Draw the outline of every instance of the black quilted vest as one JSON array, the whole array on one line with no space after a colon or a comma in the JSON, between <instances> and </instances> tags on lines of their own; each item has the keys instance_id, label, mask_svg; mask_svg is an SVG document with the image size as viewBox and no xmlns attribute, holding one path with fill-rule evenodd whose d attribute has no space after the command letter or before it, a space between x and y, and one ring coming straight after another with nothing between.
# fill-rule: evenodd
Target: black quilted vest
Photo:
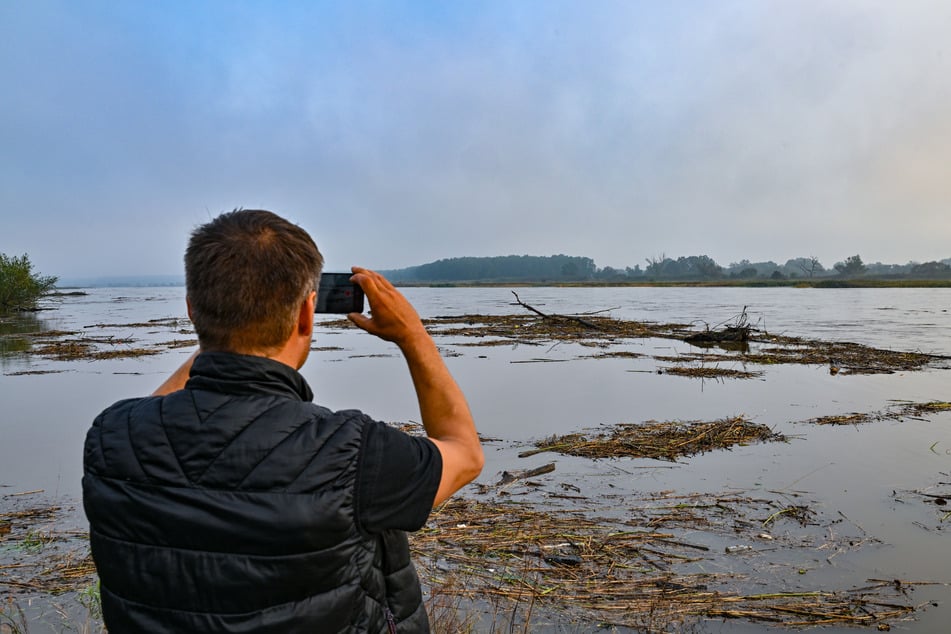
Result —
<instances>
[{"instance_id":1,"label":"black quilted vest","mask_svg":"<svg viewBox=\"0 0 951 634\"><path fill-rule=\"evenodd\" d=\"M93 556L100 576L103 612L110 634L227 632L265 634L356 632L429 632L429 626L405 533L394 531L376 535L362 533L355 520L356 473L366 416L357 411L334 412L313 404L310 389L300 374L283 364L263 358L221 353L203 353L197 357L185 389L169 395L121 401L101 413L88 433L85 445L83 491Z\"/></svg>"}]
</instances>

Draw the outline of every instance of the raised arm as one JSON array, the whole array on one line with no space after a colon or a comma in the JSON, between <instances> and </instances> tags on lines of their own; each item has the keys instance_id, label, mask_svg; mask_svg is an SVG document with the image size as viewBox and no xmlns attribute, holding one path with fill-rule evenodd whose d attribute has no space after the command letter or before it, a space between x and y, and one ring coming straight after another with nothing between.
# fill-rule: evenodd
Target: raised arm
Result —
<instances>
[{"instance_id":1,"label":"raised arm","mask_svg":"<svg viewBox=\"0 0 951 634\"><path fill-rule=\"evenodd\" d=\"M353 280L362 287L369 303L371 312L370 317L355 312L347 316L355 325L374 335L398 345L407 362L419 403L422 421L428 437L434 442L442 456L443 472L433 505L438 505L480 474L484 461L484 456L470 411L462 392L446 366L434 342L424 327L414 308L390 282L376 272L353 266Z\"/></svg>"}]
</instances>

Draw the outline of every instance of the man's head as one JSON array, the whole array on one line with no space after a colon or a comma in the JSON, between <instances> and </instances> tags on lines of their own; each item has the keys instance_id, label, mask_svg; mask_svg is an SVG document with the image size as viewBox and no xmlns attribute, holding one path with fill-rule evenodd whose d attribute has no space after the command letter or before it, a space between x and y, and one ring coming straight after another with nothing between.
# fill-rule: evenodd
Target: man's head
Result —
<instances>
[{"instance_id":1,"label":"man's head","mask_svg":"<svg viewBox=\"0 0 951 634\"><path fill-rule=\"evenodd\" d=\"M186 286L191 316L202 349L238 352L260 352L279 348L289 339L297 325L302 302L315 290L324 260L307 231L271 212L262 210L233 210L193 230L185 256Z\"/></svg>"}]
</instances>

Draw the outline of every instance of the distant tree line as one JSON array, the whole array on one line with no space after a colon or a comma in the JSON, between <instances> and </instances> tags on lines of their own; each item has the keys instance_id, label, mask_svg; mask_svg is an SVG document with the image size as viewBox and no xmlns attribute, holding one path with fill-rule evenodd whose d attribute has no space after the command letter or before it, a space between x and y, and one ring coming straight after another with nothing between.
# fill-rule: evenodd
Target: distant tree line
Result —
<instances>
[{"instance_id":1,"label":"distant tree line","mask_svg":"<svg viewBox=\"0 0 951 634\"><path fill-rule=\"evenodd\" d=\"M430 263L403 269L383 272L393 281L408 282L455 282L478 281L581 281L593 279L598 270L592 258L562 255L544 256L510 255L490 257L463 257L443 259Z\"/></svg>"},{"instance_id":2,"label":"distant tree line","mask_svg":"<svg viewBox=\"0 0 951 634\"><path fill-rule=\"evenodd\" d=\"M453 282L566 282L589 281L614 282L655 281L782 280L826 278L852 279L861 277L888 279L951 279L951 258L940 261L912 262L902 265L864 262L858 253L826 268L815 256L792 258L781 264L771 261L754 262L744 259L724 267L706 255L671 257L662 254L645 259L645 266L618 268L607 266L599 268L591 258L565 255L543 256L516 255L487 257L468 257L450 258L408 268L383 272L393 281L414 283Z\"/></svg>"}]
</instances>

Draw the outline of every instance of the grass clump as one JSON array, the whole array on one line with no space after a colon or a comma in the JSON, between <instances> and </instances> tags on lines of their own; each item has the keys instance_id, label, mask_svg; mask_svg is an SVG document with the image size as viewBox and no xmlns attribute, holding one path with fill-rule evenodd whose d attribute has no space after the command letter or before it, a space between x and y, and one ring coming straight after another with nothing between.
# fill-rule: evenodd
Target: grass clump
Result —
<instances>
[{"instance_id":1,"label":"grass clump","mask_svg":"<svg viewBox=\"0 0 951 634\"><path fill-rule=\"evenodd\" d=\"M755 378L761 376L762 372L739 370L715 366L707 367L679 366L671 366L658 370L658 374L664 374L696 378L703 378L716 379L725 378L748 379Z\"/></svg>"},{"instance_id":2,"label":"grass clump","mask_svg":"<svg viewBox=\"0 0 951 634\"><path fill-rule=\"evenodd\" d=\"M650 421L639 424L625 423L614 425L609 432L594 434L576 433L551 437L536 443L536 449L518 454L523 457L547 451L592 458L623 457L638 457L675 461L679 457L692 455L708 451L756 442L785 441L785 436L762 424L755 423L741 415L709 422L664 422Z\"/></svg>"},{"instance_id":3,"label":"grass clump","mask_svg":"<svg viewBox=\"0 0 951 634\"><path fill-rule=\"evenodd\" d=\"M810 419L804 422L821 425L854 425L882 421L901 421L907 418L925 421L924 417L951 410L951 402L937 400L926 402L901 402L884 410L869 412L855 412L822 416Z\"/></svg>"}]
</instances>

